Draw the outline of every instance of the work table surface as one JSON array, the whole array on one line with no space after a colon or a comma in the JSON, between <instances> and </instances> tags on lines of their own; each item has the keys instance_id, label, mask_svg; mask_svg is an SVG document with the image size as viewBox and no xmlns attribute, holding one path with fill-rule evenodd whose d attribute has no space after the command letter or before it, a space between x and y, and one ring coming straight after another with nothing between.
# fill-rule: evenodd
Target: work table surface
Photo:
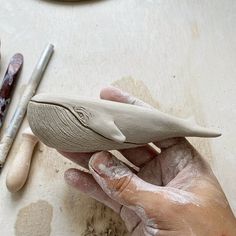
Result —
<instances>
[{"instance_id":1,"label":"work table surface","mask_svg":"<svg viewBox=\"0 0 236 236\"><path fill-rule=\"evenodd\" d=\"M0 74L2 79L9 60L14 53L21 52L24 56L25 62L5 124L1 131L1 136L7 126L42 50L49 41L55 45L55 52L37 92L42 92L80 96L98 97L102 87L112 84L132 93L163 111L181 117L193 117L199 124L220 130L223 135L215 139L190 139L196 147L210 163L229 200L234 212L236 212L236 124L236 1L232 0L189 1L143 0L105 0L66 4L62 2L37 0L0 0L0 16L1 60ZM73 189L65 184L63 176L65 170L76 165L67 160L55 151L39 143L35 149L28 182L20 192L12 194L7 191L5 183L6 175L21 142L21 132L28 125L25 119L12 148L5 166L0 176L0 235L8 236L49 235L57 236L128 235L122 222L116 214L96 201Z\"/></svg>"}]
</instances>

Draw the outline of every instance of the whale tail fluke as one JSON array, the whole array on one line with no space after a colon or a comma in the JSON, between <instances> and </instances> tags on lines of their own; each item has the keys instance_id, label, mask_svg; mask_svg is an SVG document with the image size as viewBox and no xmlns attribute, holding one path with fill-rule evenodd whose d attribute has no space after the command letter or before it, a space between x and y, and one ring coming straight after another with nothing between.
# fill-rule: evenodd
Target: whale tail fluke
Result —
<instances>
[{"instance_id":1,"label":"whale tail fluke","mask_svg":"<svg viewBox=\"0 0 236 236\"><path fill-rule=\"evenodd\" d=\"M217 137L221 136L221 133L212 129L206 128L201 126L197 124L194 118L195 117L191 117L187 119L186 118L187 124L187 125L189 128L190 134L191 136L202 137Z\"/></svg>"},{"instance_id":2,"label":"whale tail fluke","mask_svg":"<svg viewBox=\"0 0 236 236\"><path fill-rule=\"evenodd\" d=\"M200 126L196 126L192 128L192 132L193 136L202 137L217 137L221 136L221 133L217 131L207 128L205 128Z\"/></svg>"}]
</instances>

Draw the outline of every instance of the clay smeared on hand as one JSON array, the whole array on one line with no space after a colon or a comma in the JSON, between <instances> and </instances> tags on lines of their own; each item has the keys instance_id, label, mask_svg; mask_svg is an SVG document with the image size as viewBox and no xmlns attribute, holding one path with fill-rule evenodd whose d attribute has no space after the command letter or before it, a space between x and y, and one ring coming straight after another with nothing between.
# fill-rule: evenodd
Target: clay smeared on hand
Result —
<instances>
[{"instance_id":1,"label":"clay smeared on hand","mask_svg":"<svg viewBox=\"0 0 236 236\"><path fill-rule=\"evenodd\" d=\"M27 116L31 128L34 134L45 144L50 147L60 150L71 152L91 152L105 150L124 149L144 145L148 143L162 140L174 137L216 137L221 135L219 133L200 126L191 121L172 116L159 111L159 110L132 105L98 99L82 98L73 98L53 96L45 94L41 94L33 97L29 103Z\"/></svg>"}]
</instances>

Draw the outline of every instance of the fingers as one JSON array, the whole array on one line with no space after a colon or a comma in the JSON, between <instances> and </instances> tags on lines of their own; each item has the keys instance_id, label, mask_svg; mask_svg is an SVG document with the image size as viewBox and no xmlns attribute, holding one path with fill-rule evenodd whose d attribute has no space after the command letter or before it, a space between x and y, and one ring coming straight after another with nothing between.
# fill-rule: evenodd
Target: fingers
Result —
<instances>
[{"instance_id":1,"label":"fingers","mask_svg":"<svg viewBox=\"0 0 236 236\"><path fill-rule=\"evenodd\" d=\"M144 165L149 162L158 155L158 154L155 149L150 146L151 145L145 145L147 146L138 147L127 149L119 150L124 157L136 166L138 167L142 167ZM88 165L90 157L95 153L74 153L70 152L58 151L58 152L70 160L79 165L87 169L88 169ZM163 150L182 143L188 143L188 141L184 138L173 138L169 139L153 143L156 145L156 146Z\"/></svg>"},{"instance_id":2,"label":"fingers","mask_svg":"<svg viewBox=\"0 0 236 236\"><path fill-rule=\"evenodd\" d=\"M134 230L141 221L140 217L138 217L136 213L132 210L126 207L127 206L122 206L121 210L120 215L123 221L124 221L127 228L129 232L135 231Z\"/></svg>"},{"instance_id":3,"label":"fingers","mask_svg":"<svg viewBox=\"0 0 236 236\"><path fill-rule=\"evenodd\" d=\"M149 162L147 163L141 168L140 169L137 175L138 175L138 177L147 182L158 186L162 186L163 185L162 178L162 170L160 162L160 158L154 158Z\"/></svg>"},{"instance_id":4,"label":"fingers","mask_svg":"<svg viewBox=\"0 0 236 236\"><path fill-rule=\"evenodd\" d=\"M161 231L155 226L150 225L152 226L150 226L143 222L140 222L137 226L132 233L132 236L141 236L145 235L152 236L163 236L163 234L159 232ZM170 236L170 234L168 235Z\"/></svg>"},{"instance_id":5,"label":"fingers","mask_svg":"<svg viewBox=\"0 0 236 236\"><path fill-rule=\"evenodd\" d=\"M117 202L110 198L101 188L95 180L92 175L89 174L76 169L69 169L65 172L64 177L66 182L71 186L82 192L95 199L104 204L112 209L117 213L120 213L121 205Z\"/></svg>"},{"instance_id":6,"label":"fingers","mask_svg":"<svg viewBox=\"0 0 236 236\"><path fill-rule=\"evenodd\" d=\"M102 89L100 93L100 98L103 99L118 102L131 104L141 106L152 108L150 105L137 98L136 98L129 94L115 87L111 86L110 86Z\"/></svg>"},{"instance_id":7,"label":"fingers","mask_svg":"<svg viewBox=\"0 0 236 236\"><path fill-rule=\"evenodd\" d=\"M183 189L187 189L192 187L195 183L194 179L198 179L203 177L209 170L208 164L206 162L201 156L188 141L184 138L174 138L176 139L171 139L163 141L160 145L160 143L157 144L161 147L162 152L160 153L159 158L161 166L162 174L162 181L164 186L172 186L177 187Z\"/></svg>"},{"instance_id":8,"label":"fingers","mask_svg":"<svg viewBox=\"0 0 236 236\"><path fill-rule=\"evenodd\" d=\"M184 143L188 143L188 142L185 138L179 137L175 138L171 138L164 140L156 142L153 143L159 148L163 150L164 149L165 149L169 148L178 144Z\"/></svg>"},{"instance_id":9,"label":"fingers","mask_svg":"<svg viewBox=\"0 0 236 236\"><path fill-rule=\"evenodd\" d=\"M154 228L155 229L159 223L167 222L168 217L172 215L174 211L182 205L196 204L200 204L199 199L192 193L170 187L159 187L145 182L137 176L126 166L108 152L100 152L95 154L90 158L89 167L91 172L96 181L107 195L112 199L134 211L146 225L148 223L148 232Z\"/></svg>"},{"instance_id":10,"label":"fingers","mask_svg":"<svg viewBox=\"0 0 236 236\"><path fill-rule=\"evenodd\" d=\"M120 204L112 199L106 194L95 180L92 175L88 174L76 169L69 169L65 172L64 177L66 182L71 186L93 198L114 210L116 213L120 214L121 217L124 221L129 232L130 231L131 232L137 225L140 221L140 218L131 210L125 207L120 205Z\"/></svg>"},{"instance_id":11,"label":"fingers","mask_svg":"<svg viewBox=\"0 0 236 236\"><path fill-rule=\"evenodd\" d=\"M107 195L121 204L126 206L133 210L140 216L145 217L141 214L145 214L140 210L140 206L148 212L157 214L153 212L153 206L158 207L159 205L161 206L164 198L162 193L159 190L160 187L146 183L134 174L129 168L119 161L113 156L108 152L100 152L93 155L90 160L89 165L90 170L95 179Z\"/></svg>"},{"instance_id":12,"label":"fingers","mask_svg":"<svg viewBox=\"0 0 236 236\"><path fill-rule=\"evenodd\" d=\"M57 151L61 154L70 160L79 165L87 169L88 169L88 164L89 160L93 153L73 153L71 152Z\"/></svg>"},{"instance_id":13,"label":"fingers","mask_svg":"<svg viewBox=\"0 0 236 236\"><path fill-rule=\"evenodd\" d=\"M147 145L146 146L138 147L127 149L119 150L122 155L128 160L136 166L139 167L141 167L158 155L158 154L151 146Z\"/></svg>"},{"instance_id":14,"label":"fingers","mask_svg":"<svg viewBox=\"0 0 236 236\"><path fill-rule=\"evenodd\" d=\"M120 151L124 157L136 166L138 167L142 167L144 165L157 155L157 153L151 146L147 145L145 146L128 149L120 150ZM79 165L87 169L88 169L88 165L90 157L94 154L92 153L74 153L61 151L57 151L61 154L70 160Z\"/></svg>"}]
</instances>

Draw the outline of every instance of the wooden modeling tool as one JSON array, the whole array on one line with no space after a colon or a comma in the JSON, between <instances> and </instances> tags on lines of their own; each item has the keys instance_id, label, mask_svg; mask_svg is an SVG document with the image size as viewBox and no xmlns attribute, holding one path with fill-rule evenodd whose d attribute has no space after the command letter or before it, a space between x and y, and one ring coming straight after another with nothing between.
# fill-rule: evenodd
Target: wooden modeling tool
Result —
<instances>
[{"instance_id":1,"label":"wooden modeling tool","mask_svg":"<svg viewBox=\"0 0 236 236\"><path fill-rule=\"evenodd\" d=\"M47 66L53 52L54 48L53 44L49 44L45 49L42 54L33 72L29 81L17 106L17 108L8 127L5 132L0 143L0 167L2 167L7 157L9 151L15 138L19 128L24 118L24 116L26 112L28 103L32 96L34 95L37 88L42 78L44 72Z\"/></svg>"},{"instance_id":2,"label":"wooden modeling tool","mask_svg":"<svg viewBox=\"0 0 236 236\"><path fill-rule=\"evenodd\" d=\"M19 191L24 185L28 177L29 172L31 163L32 156L34 148L38 141L38 138L34 135L29 127L23 131L22 136L21 144L19 149L11 165L6 178L6 185L8 190L13 193Z\"/></svg>"},{"instance_id":3,"label":"wooden modeling tool","mask_svg":"<svg viewBox=\"0 0 236 236\"><path fill-rule=\"evenodd\" d=\"M16 53L11 59L5 74L3 80L2 84L0 88L0 128L2 127L4 119L6 115L13 92L15 86L18 78L18 76L23 64L23 58L22 54Z\"/></svg>"}]
</instances>

